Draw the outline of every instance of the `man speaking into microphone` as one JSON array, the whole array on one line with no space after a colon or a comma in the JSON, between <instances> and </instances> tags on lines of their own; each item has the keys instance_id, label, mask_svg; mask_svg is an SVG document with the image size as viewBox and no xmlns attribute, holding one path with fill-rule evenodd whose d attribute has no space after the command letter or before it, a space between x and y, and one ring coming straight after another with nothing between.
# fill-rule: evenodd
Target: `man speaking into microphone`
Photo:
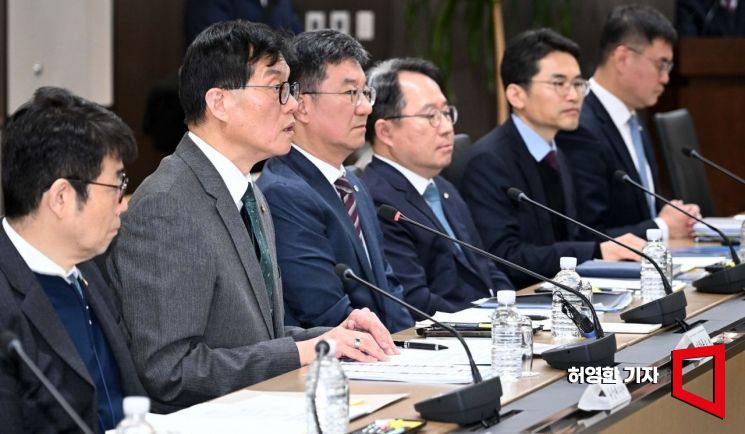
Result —
<instances>
[{"instance_id":1,"label":"man speaking into microphone","mask_svg":"<svg viewBox=\"0 0 745 434\"><path fill-rule=\"evenodd\" d=\"M457 109L449 103L441 90L439 71L431 62L417 58L395 58L380 63L368 72L368 86L377 89L378 96L367 124L367 139L373 144L374 156L362 177L377 205L387 204L395 207L411 218L468 243L480 246L481 242L467 206L453 185L438 175L451 161L454 139L454 125L457 120ZM508 279L491 261L440 237L417 228L381 218L385 255L404 288L404 299L428 314L433 314L437 311L452 312L468 307L471 301L493 295L497 290L513 288Z\"/></svg>"},{"instance_id":2,"label":"man speaking into microphone","mask_svg":"<svg viewBox=\"0 0 745 434\"><path fill-rule=\"evenodd\" d=\"M559 258L563 256L576 257L579 263L596 257L608 260L638 259L635 254L610 242L580 241L577 229L568 223L541 210L522 206L511 201L506 194L508 188L517 187L536 200L570 216L576 216L572 179L568 165L553 142L558 130L574 130L578 125L581 106L588 85L581 75L578 61L579 49L576 43L546 28L521 33L509 43L505 51L500 73L513 114L507 121L477 141L469 151L462 184L462 191L487 249L494 254L546 276L554 275L559 269ZM519 287L535 283L533 279L515 271L505 270L515 286ZM625 244L640 249L645 241L632 235L624 235L618 239Z\"/></svg>"}]
</instances>

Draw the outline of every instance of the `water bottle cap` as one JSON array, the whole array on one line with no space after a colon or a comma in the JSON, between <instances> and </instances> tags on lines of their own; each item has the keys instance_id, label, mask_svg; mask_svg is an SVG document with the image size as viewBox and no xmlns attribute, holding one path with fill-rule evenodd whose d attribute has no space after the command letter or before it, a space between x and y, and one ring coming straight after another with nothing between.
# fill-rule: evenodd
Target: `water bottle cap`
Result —
<instances>
[{"instance_id":1,"label":"water bottle cap","mask_svg":"<svg viewBox=\"0 0 745 434\"><path fill-rule=\"evenodd\" d=\"M563 269L572 268L576 268L577 262L577 261L576 257L561 257L560 260L560 268Z\"/></svg>"},{"instance_id":2,"label":"water bottle cap","mask_svg":"<svg viewBox=\"0 0 745 434\"><path fill-rule=\"evenodd\" d=\"M497 293L497 300L499 304L514 304L516 297L515 291L511 290L498 290Z\"/></svg>"},{"instance_id":3,"label":"water bottle cap","mask_svg":"<svg viewBox=\"0 0 745 434\"><path fill-rule=\"evenodd\" d=\"M123 399L123 411L125 416L142 415L146 415L149 411L150 405L150 401L148 397L140 396L128 396Z\"/></svg>"},{"instance_id":4,"label":"water bottle cap","mask_svg":"<svg viewBox=\"0 0 745 434\"><path fill-rule=\"evenodd\" d=\"M647 241L654 241L661 240L662 238L662 231L659 229L647 229L646 233Z\"/></svg>"}]
</instances>

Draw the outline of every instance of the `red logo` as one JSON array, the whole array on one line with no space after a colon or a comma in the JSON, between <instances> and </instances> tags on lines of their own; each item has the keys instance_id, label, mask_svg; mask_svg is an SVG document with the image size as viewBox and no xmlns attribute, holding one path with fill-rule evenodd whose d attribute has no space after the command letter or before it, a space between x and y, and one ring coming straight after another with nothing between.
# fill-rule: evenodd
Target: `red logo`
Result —
<instances>
[{"instance_id":1,"label":"red logo","mask_svg":"<svg viewBox=\"0 0 745 434\"><path fill-rule=\"evenodd\" d=\"M672 350L672 396L680 400L722 419L725 419L725 345L721 344L717 345L677 350ZM714 399L713 402L705 399L695 394L683 389L682 361L686 359L705 357L713 356L714 371L713 392Z\"/></svg>"}]
</instances>

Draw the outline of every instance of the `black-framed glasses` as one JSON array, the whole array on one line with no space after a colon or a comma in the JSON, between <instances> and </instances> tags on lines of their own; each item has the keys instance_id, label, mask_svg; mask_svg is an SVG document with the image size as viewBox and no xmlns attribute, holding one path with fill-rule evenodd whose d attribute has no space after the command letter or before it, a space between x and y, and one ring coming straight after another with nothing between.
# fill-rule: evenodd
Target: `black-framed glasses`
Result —
<instances>
[{"instance_id":1,"label":"black-framed glasses","mask_svg":"<svg viewBox=\"0 0 745 434\"><path fill-rule=\"evenodd\" d=\"M580 97L585 97L589 91L589 82L585 79L576 79L572 80L564 79L556 79L552 80L531 80L530 83L542 83L551 85L556 93L561 97L566 97L572 88L573 88Z\"/></svg>"},{"instance_id":2,"label":"black-framed glasses","mask_svg":"<svg viewBox=\"0 0 745 434\"><path fill-rule=\"evenodd\" d=\"M245 85L240 88L273 88L278 95L279 101L281 105L285 105L288 101L291 94L296 100L299 95L299 84L296 82L291 82L286 81L275 85Z\"/></svg>"},{"instance_id":3,"label":"black-framed glasses","mask_svg":"<svg viewBox=\"0 0 745 434\"><path fill-rule=\"evenodd\" d=\"M128 187L129 179L126 175L122 175L120 184L119 185L103 183L75 178L64 178L69 181L80 182L82 183L114 188L118 190L118 195L117 197L118 203L121 203L125 194L127 187Z\"/></svg>"},{"instance_id":4,"label":"black-framed glasses","mask_svg":"<svg viewBox=\"0 0 745 434\"><path fill-rule=\"evenodd\" d=\"M655 59L648 57L644 55L642 50L628 45L624 45L624 47L643 58L652 63L656 68L660 74L664 72L668 74L670 73L674 66L674 62L670 60L664 59Z\"/></svg>"},{"instance_id":5,"label":"black-framed glasses","mask_svg":"<svg viewBox=\"0 0 745 434\"><path fill-rule=\"evenodd\" d=\"M302 94L317 95L349 95L349 96L354 107L357 107L361 104L363 95L371 105L374 105L376 98L377 93L375 88L367 88L360 90L356 88L347 91L339 92L330 92L310 91L302 92Z\"/></svg>"},{"instance_id":6,"label":"black-framed glasses","mask_svg":"<svg viewBox=\"0 0 745 434\"><path fill-rule=\"evenodd\" d=\"M409 115L405 115L391 116L382 118L386 120L408 118L426 118L431 126L435 128L439 127L444 118L448 119L452 125L455 125L458 119L458 112L456 107L452 105L447 105L444 110L436 110L430 113L426 113Z\"/></svg>"}]
</instances>

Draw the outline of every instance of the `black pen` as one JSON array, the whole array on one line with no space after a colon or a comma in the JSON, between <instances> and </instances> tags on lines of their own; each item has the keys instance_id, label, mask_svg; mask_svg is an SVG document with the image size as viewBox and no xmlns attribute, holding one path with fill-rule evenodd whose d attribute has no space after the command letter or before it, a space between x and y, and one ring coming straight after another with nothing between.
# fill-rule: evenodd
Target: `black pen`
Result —
<instances>
[{"instance_id":1,"label":"black pen","mask_svg":"<svg viewBox=\"0 0 745 434\"><path fill-rule=\"evenodd\" d=\"M394 344L399 347L407 349L412 349L431 350L436 351L448 349L448 347L440 344L424 343L420 342L402 341L394 341Z\"/></svg>"}]
</instances>

